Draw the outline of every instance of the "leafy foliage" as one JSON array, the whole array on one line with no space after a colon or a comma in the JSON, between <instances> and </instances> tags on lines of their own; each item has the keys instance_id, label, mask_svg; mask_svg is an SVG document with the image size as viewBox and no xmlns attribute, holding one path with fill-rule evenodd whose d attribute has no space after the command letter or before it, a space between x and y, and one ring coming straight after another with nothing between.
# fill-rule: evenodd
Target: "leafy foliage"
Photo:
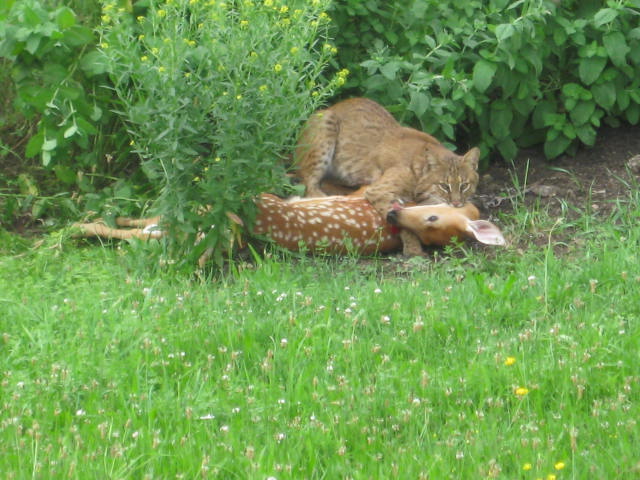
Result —
<instances>
[{"instance_id":1,"label":"leafy foliage","mask_svg":"<svg viewBox=\"0 0 640 480\"><path fill-rule=\"evenodd\" d=\"M144 172L160 193L155 208L168 222L173 232L173 251L183 253L195 243L197 234L204 226L213 226L192 254L197 256L206 248L212 248L219 263L224 251L234 240L234 225L228 213L237 214L250 225L255 207L252 200L259 192L282 190L285 177L283 153L288 151L300 124L339 83L340 76L324 87L321 76L334 48L324 40L329 20L324 11L327 2L238 1L228 3L198 0L170 0L166 2L149 2L148 8L133 12L106 1L103 8L100 47L87 61L87 68L95 72L107 71L122 105L119 114L126 120L132 144L142 159Z\"/></svg>"},{"instance_id":2,"label":"leafy foliage","mask_svg":"<svg viewBox=\"0 0 640 480\"><path fill-rule=\"evenodd\" d=\"M452 141L461 135L466 142L480 143L484 154L496 150L506 159L514 158L519 148L544 143L545 154L550 158L573 151L578 144L594 145L597 130L603 121L616 126L621 120L636 124L640 117L640 30L637 25L640 3L636 0L603 2L592 0L587 1L503 0L456 2L414 0L402 3L378 1L361 2L348 0L335 4L333 15L338 31L339 60L354 72L348 86L353 93L373 97L396 110L399 116L444 139Z\"/></svg>"}]
</instances>

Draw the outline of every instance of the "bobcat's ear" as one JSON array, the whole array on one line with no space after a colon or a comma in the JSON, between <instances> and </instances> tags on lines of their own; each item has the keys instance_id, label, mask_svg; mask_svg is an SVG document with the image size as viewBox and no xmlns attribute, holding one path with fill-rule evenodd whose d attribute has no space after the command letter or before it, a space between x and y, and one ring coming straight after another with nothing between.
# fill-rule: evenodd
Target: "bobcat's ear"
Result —
<instances>
[{"instance_id":1,"label":"bobcat's ear","mask_svg":"<svg viewBox=\"0 0 640 480\"><path fill-rule=\"evenodd\" d=\"M470 165L475 169L477 170L480 156L480 152L479 148L475 147L471 149L463 156L463 163L466 163Z\"/></svg>"},{"instance_id":2,"label":"bobcat's ear","mask_svg":"<svg viewBox=\"0 0 640 480\"><path fill-rule=\"evenodd\" d=\"M432 170L438 166L440 162L437 156L434 152L427 147L424 151L424 168L425 172Z\"/></svg>"}]
</instances>

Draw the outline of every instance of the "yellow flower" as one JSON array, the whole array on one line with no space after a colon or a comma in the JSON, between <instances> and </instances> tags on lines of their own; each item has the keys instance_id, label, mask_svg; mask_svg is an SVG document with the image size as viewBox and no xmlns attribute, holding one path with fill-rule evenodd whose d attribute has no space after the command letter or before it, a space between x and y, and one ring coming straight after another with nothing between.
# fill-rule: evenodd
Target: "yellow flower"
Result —
<instances>
[{"instance_id":1,"label":"yellow flower","mask_svg":"<svg viewBox=\"0 0 640 480\"><path fill-rule=\"evenodd\" d=\"M158 71L161 73L166 71L166 68L164 66L160 66L159 68L158 66Z\"/></svg>"},{"instance_id":2,"label":"yellow flower","mask_svg":"<svg viewBox=\"0 0 640 480\"><path fill-rule=\"evenodd\" d=\"M555 474L548 474L546 478L548 480L556 480L557 478Z\"/></svg>"},{"instance_id":3,"label":"yellow flower","mask_svg":"<svg viewBox=\"0 0 640 480\"><path fill-rule=\"evenodd\" d=\"M190 0L189 3L190 5L194 5L198 3L198 0Z\"/></svg>"},{"instance_id":4,"label":"yellow flower","mask_svg":"<svg viewBox=\"0 0 640 480\"><path fill-rule=\"evenodd\" d=\"M346 81L344 77L339 77L339 75L336 79L336 85L338 86L342 86L344 85Z\"/></svg>"},{"instance_id":5,"label":"yellow flower","mask_svg":"<svg viewBox=\"0 0 640 480\"><path fill-rule=\"evenodd\" d=\"M295 55L297 52L298 54L299 48L297 47L293 47L290 49L290 53L293 55Z\"/></svg>"},{"instance_id":6,"label":"yellow flower","mask_svg":"<svg viewBox=\"0 0 640 480\"><path fill-rule=\"evenodd\" d=\"M137 19L137 21L141 23L144 22L145 18L144 16L138 16Z\"/></svg>"},{"instance_id":7,"label":"yellow flower","mask_svg":"<svg viewBox=\"0 0 640 480\"><path fill-rule=\"evenodd\" d=\"M348 76L350 73L350 72L347 68L340 70L337 75L344 78Z\"/></svg>"},{"instance_id":8,"label":"yellow flower","mask_svg":"<svg viewBox=\"0 0 640 480\"><path fill-rule=\"evenodd\" d=\"M283 68L281 64L280 65L279 63L274 66L274 71L276 72L280 72L282 69Z\"/></svg>"},{"instance_id":9,"label":"yellow flower","mask_svg":"<svg viewBox=\"0 0 640 480\"><path fill-rule=\"evenodd\" d=\"M221 160L221 158L219 157L215 157L214 161L216 162L220 162Z\"/></svg>"},{"instance_id":10,"label":"yellow flower","mask_svg":"<svg viewBox=\"0 0 640 480\"><path fill-rule=\"evenodd\" d=\"M130 139L129 145L131 146L135 145L135 141L132 139L131 141Z\"/></svg>"},{"instance_id":11,"label":"yellow flower","mask_svg":"<svg viewBox=\"0 0 640 480\"><path fill-rule=\"evenodd\" d=\"M267 85L264 85L264 84L259 87L259 91L263 92L267 90Z\"/></svg>"},{"instance_id":12,"label":"yellow flower","mask_svg":"<svg viewBox=\"0 0 640 480\"><path fill-rule=\"evenodd\" d=\"M159 53L159 49L157 47L153 47L151 50L151 53L155 55L157 55Z\"/></svg>"},{"instance_id":13,"label":"yellow flower","mask_svg":"<svg viewBox=\"0 0 640 480\"><path fill-rule=\"evenodd\" d=\"M158 17L162 18L166 16L166 10L162 9L159 9L157 12Z\"/></svg>"},{"instance_id":14,"label":"yellow flower","mask_svg":"<svg viewBox=\"0 0 640 480\"><path fill-rule=\"evenodd\" d=\"M515 364L516 362L516 358L512 356L509 356L505 359L504 364L506 366L511 366Z\"/></svg>"},{"instance_id":15,"label":"yellow flower","mask_svg":"<svg viewBox=\"0 0 640 480\"><path fill-rule=\"evenodd\" d=\"M289 7L287 6L282 6L280 9L280 13L283 14L287 13L289 11Z\"/></svg>"},{"instance_id":16,"label":"yellow flower","mask_svg":"<svg viewBox=\"0 0 640 480\"><path fill-rule=\"evenodd\" d=\"M566 466L564 462L560 461L555 463L554 468L557 470L562 470Z\"/></svg>"},{"instance_id":17,"label":"yellow flower","mask_svg":"<svg viewBox=\"0 0 640 480\"><path fill-rule=\"evenodd\" d=\"M144 56L141 56L140 60L143 62L145 62L149 59L148 58L146 55L142 55Z\"/></svg>"},{"instance_id":18,"label":"yellow flower","mask_svg":"<svg viewBox=\"0 0 640 480\"><path fill-rule=\"evenodd\" d=\"M144 34L140 34L138 37L139 42L140 41L144 40L145 36Z\"/></svg>"},{"instance_id":19,"label":"yellow flower","mask_svg":"<svg viewBox=\"0 0 640 480\"><path fill-rule=\"evenodd\" d=\"M103 23L109 23L111 21L111 17L108 15L103 15L101 18Z\"/></svg>"},{"instance_id":20,"label":"yellow flower","mask_svg":"<svg viewBox=\"0 0 640 480\"><path fill-rule=\"evenodd\" d=\"M184 75L185 78L189 78L191 76L191 72L185 72Z\"/></svg>"},{"instance_id":21,"label":"yellow flower","mask_svg":"<svg viewBox=\"0 0 640 480\"><path fill-rule=\"evenodd\" d=\"M109 47L109 44L105 42L102 42L100 45L101 48L106 49Z\"/></svg>"},{"instance_id":22,"label":"yellow flower","mask_svg":"<svg viewBox=\"0 0 640 480\"><path fill-rule=\"evenodd\" d=\"M515 389L515 393L516 395L521 397L525 396L529 393L529 389L525 387L519 387Z\"/></svg>"},{"instance_id":23,"label":"yellow flower","mask_svg":"<svg viewBox=\"0 0 640 480\"><path fill-rule=\"evenodd\" d=\"M532 464L530 463L525 463L522 468L524 471L528 471L532 469Z\"/></svg>"},{"instance_id":24,"label":"yellow flower","mask_svg":"<svg viewBox=\"0 0 640 480\"><path fill-rule=\"evenodd\" d=\"M248 27L249 23L247 20L242 20L240 21L240 25L243 29L244 28Z\"/></svg>"},{"instance_id":25,"label":"yellow flower","mask_svg":"<svg viewBox=\"0 0 640 480\"><path fill-rule=\"evenodd\" d=\"M273 0L264 0L264 6L269 7L273 6Z\"/></svg>"},{"instance_id":26,"label":"yellow flower","mask_svg":"<svg viewBox=\"0 0 640 480\"><path fill-rule=\"evenodd\" d=\"M241 100L242 99L242 95L237 95L236 98L237 100Z\"/></svg>"}]
</instances>

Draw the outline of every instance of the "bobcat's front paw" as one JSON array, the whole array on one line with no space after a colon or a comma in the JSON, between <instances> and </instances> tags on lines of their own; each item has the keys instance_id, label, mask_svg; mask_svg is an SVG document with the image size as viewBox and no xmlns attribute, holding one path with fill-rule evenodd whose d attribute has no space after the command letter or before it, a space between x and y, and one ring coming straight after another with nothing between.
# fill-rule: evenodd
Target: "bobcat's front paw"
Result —
<instances>
[{"instance_id":1,"label":"bobcat's front paw","mask_svg":"<svg viewBox=\"0 0 640 480\"><path fill-rule=\"evenodd\" d=\"M407 257L426 256L425 252L423 250L422 245L418 237L412 233L407 231L403 230L400 235L402 241L403 249L403 255Z\"/></svg>"}]
</instances>

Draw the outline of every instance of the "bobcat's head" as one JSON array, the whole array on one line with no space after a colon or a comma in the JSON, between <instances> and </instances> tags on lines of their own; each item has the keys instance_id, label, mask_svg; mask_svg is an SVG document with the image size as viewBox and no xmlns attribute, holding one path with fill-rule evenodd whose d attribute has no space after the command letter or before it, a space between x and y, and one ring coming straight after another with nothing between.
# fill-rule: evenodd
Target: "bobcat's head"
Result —
<instances>
[{"instance_id":1,"label":"bobcat's head","mask_svg":"<svg viewBox=\"0 0 640 480\"><path fill-rule=\"evenodd\" d=\"M446 203L455 207L462 207L475 193L479 178L477 171L480 152L478 148L473 148L464 155L460 156L443 147L437 148L428 147L425 151L425 163L419 175L414 196L416 202L425 204Z\"/></svg>"}]
</instances>

